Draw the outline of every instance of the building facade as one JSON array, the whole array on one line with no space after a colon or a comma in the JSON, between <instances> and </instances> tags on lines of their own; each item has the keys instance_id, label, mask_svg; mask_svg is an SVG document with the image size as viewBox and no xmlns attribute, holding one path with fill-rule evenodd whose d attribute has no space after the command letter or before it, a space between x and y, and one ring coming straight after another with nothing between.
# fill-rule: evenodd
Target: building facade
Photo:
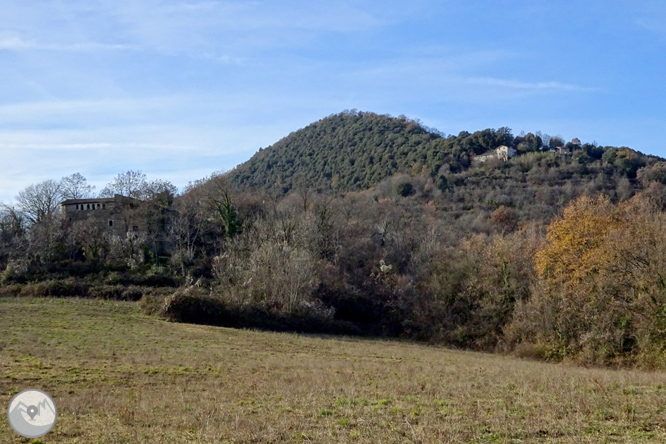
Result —
<instances>
[{"instance_id":1,"label":"building facade","mask_svg":"<svg viewBox=\"0 0 666 444\"><path fill-rule=\"evenodd\" d=\"M510 158L516 155L517 151L515 149L505 146L501 146L496 149L482 155L476 156L474 159L476 162L483 163L491 159L499 159L503 161L507 161Z\"/></svg>"},{"instance_id":2,"label":"building facade","mask_svg":"<svg viewBox=\"0 0 666 444\"><path fill-rule=\"evenodd\" d=\"M112 198L69 199L61 202L61 206L63 219L68 224L73 224L92 220L100 227L114 234L123 235L130 231L139 232L145 229L138 214L141 202L139 200L119 195L116 195Z\"/></svg>"}]
</instances>

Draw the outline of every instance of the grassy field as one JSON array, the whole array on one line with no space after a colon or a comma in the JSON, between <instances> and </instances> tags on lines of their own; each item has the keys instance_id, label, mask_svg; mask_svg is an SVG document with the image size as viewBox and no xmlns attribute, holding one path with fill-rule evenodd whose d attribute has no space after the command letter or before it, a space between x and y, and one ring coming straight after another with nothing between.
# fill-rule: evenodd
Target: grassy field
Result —
<instances>
[{"instance_id":1,"label":"grassy field","mask_svg":"<svg viewBox=\"0 0 666 444\"><path fill-rule=\"evenodd\" d=\"M500 356L454 351L406 343L268 333L169 323L141 314L135 304L71 299L0 299L0 403L5 410L13 394L25 388L40 388L53 395L60 413L54 430L40 441L46 443L271 443L276 442L351 443L505 443L666 442L666 374L587 369L517 360ZM4 416L0 423L0 443L30 442L14 434Z\"/></svg>"}]
</instances>

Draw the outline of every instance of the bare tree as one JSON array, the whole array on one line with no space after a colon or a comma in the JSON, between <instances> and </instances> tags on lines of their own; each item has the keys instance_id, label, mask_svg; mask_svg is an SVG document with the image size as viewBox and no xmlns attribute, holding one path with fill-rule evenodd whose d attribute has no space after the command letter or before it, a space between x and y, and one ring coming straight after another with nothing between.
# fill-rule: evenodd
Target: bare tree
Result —
<instances>
[{"instance_id":1,"label":"bare tree","mask_svg":"<svg viewBox=\"0 0 666 444\"><path fill-rule=\"evenodd\" d=\"M126 172L118 174L115 178L113 182L109 183L105 188L100 191L100 197L112 197L116 194L128 197L139 199L143 198L147 184L146 175L140 171L134 171L130 170Z\"/></svg>"},{"instance_id":2,"label":"bare tree","mask_svg":"<svg viewBox=\"0 0 666 444\"><path fill-rule=\"evenodd\" d=\"M32 223L36 223L53 220L59 212L62 196L60 183L53 180L46 180L46 181L28 186L18 194L16 198L18 206Z\"/></svg>"},{"instance_id":3,"label":"bare tree","mask_svg":"<svg viewBox=\"0 0 666 444\"><path fill-rule=\"evenodd\" d=\"M307 211L313 197L315 193L315 191L310 185L306 179L301 176L296 180L296 184L295 188L296 192L299 196L302 207L303 212Z\"/></svg>"},{"instance_id":4,"label":"bare tree","mask_svg":"<svg viewBox=\"0 0 666 444\"><path fill-rule=\"evenodd\" d=\"M167 206L171 203L178 192L178 189L175 185L168 181L158 179L143 183L142 192L142 198L149 201L153 202L158 205Z\"/></svg>"},{"instance_id":5,"label":"bare tree","mask_svg":"<svg viewBox=\"0 0 666 444\"><path fill-rule=\"evenodd\" d=\"M61 192L63 199L82 199L92 197L95 186L87 184L87 180L84 176L77 172L69 176L63 177L60 182Z\"/></svg>"},{"instance_id":6,"label":"bare tree","mask_svg":"<svg viewBox=\"0 0 666 444\"><path fill-rule=\"evenodd\" d=\"M199 203L199 189L194 188L183 194L174 206L174 212L169 221L168 236L174 247L174 251L171 259L174 266L178 267L182 275L186 276L186 268L192 264L197 254L203 236L209 222L202 213Z\"/></svg>"}]
</instances>

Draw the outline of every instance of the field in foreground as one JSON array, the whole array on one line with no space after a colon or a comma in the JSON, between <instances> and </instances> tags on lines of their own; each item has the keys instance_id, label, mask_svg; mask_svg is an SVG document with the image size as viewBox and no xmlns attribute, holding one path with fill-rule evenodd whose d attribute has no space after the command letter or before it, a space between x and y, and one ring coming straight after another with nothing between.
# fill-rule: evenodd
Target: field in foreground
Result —
<instances>
[{"instance_id":1,"label":"field in foreground","mask_svg":"<svg viewBox=\"0 0 666 444\"><path fill-rule=\"evenodd\" d=\"M503 443L666 442L666 374L575 368L396 342L323 338L167 323L141 314L135 304L71 299L0 299L0 404L4 412L13 394L25 388L41 388L52 395L60 412L56 426L42 441L46 443L134 443L142 442L197 443L347 442L376 443L498 442ZM0 423L0 443L28 442L12 432L4 415Z\"/></svg>"}]
</instances>

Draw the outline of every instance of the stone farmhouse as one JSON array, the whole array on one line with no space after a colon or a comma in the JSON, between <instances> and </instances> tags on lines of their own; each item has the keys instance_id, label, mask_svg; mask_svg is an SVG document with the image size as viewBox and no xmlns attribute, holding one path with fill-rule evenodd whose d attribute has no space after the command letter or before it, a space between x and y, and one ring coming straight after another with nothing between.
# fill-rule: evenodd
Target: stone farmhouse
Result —
<instances>
[{"instance_id":1,"label":"stone farmhouse","mask_svg":"<svg viewBox=\"0 0 666 444\"><path fill-rule=\"evenodd\" d=\"M142 202L136 199L116 194L113 198L69 199L61 202L62 215L65 223L70 224L92 220L96 222L99 227L112 233L124 236L128 232L139 232L146 229L137 214L137 210Z\"/></svg>"},{"instance_id":2,"label":"stone farmhouse","mask_svg":"<svg viewBox=\"0 0 666 444\"><path fill-rule=\"evenodd\" d=\"M517 154L516 150L512 148L503 145L499 147L484 154L476 156L474 159L476 162L483 163L491 159L499 159L503 161L506 161Z\"/></svg>"}]
</instances>

